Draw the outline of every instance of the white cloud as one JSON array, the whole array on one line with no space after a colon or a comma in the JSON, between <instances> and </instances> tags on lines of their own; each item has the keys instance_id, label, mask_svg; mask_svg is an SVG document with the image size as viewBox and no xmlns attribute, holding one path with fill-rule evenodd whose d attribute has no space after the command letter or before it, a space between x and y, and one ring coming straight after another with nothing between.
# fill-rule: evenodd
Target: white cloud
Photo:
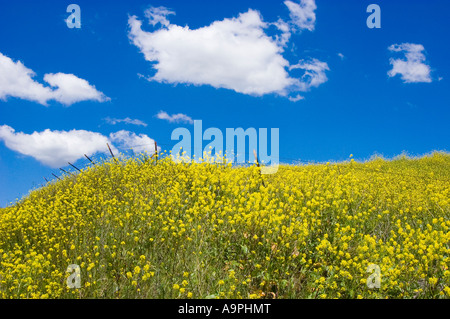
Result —
<instances>
[{"instance_id":1,"label":"white cloud","mask_svg":"<svg viewBox=\"0 0 450 319\"><path fill-rule=\"evenodd\" d=\"M44 85L32 79L36 75L32 70L27 68L19 61L15 62L10 58L0 53L0 99L5 100L9 97L14 97L36 102L46 106L49 100L54 100L63 104L68 105L78 102L88 100L102 102L109 100L104 94L98 91L84 79L79 78L72 74L57 73L53 74L49 73L44 75L44 81L48 83L50 87Z\"/></svg>"},{"instance_id":2,"label":"white cloud","mask_svg":"<svg viewBox=\"0 0 450 319\"><path fill-rule=\"evenodd\" d=\"M277 22L272 23L281 33L280 35L276 34L275 39L278 45L282 47L287 46L285 45L289 42L291 35L291 30L290 25L280 18Z\"/></svg>"},{"instance_id":3,"label":"white cloud","mask_svg":"<svg viewBox=\"0 0 450 319\"><path fill-rule=\"evenodd\" d=\"M390 59L390 64L392 65L392 69L388 73L389 77L393 77L399 74L404 83L415 83L424 82L428 83L432 82L430 74L431 70L429 65L425 64L426 58L422 52L425 50L423 46L424 45L408 43L401 44L397 44L391 45L388 49L392 52L404 52L406 60L402 59Z\"/></svg>"},{"instance_id":4,"label":"white cloud","mask_svg":"<svg viewBox=\"0 0 450 319\"><path fill-rule=\"evenodd\" d=\"M67 162L75 162L86 155L90 156L99 152L108 152L107 148L108 138L100 134L83 130L59 131L52 131L48 129L41 132L35 132L31 134L27 134L20 132L16 133L14 129L6 125L0 126L0 140L3 140L5 144L8 148L24 155L31 156L43 164L54 168L67 166Z\"/></svg>"},{"instance_id":5,"label":"white cloud","mask_svg":"<svg viewBox=\"0 0 450 319\"><path fill-rule=\"evenodd\" d=\"M337 53L337 55L341 58L339 59L344 60L345 58L345 56L341 53Z\"/></svg>"},{"instance_id":6,"label":"white cloud","mask_svg":"<svg viewBox=\"0 0 450 319\"><path fill-rule=\"evenodd\" d=\"M171 123L188 123L193 124L194 122L192 118L187 115L181 113L177 114L170 115L166 112L165 111L161 111L155 116L159 119L166 120L170 122Z\"/></svg>"},{"instance_id":7,"label":"white cloud","mask_svg":"<svg viewBox=\"0 0 450 319\"><path fill-rule=\"evenodd\" d=\"M134 152L137 153L147 152L151 154L155 152L155 141L144 134L137 135L133 132L121 130L121 131L114 133L110 133L110 138L112 142L117 144L120 149L133 149ZM157 148L160 149L160 147Z\"/></svg>"},{"instance_id":8,"label":"white cloud","mask_svg":"<svg viewBox=\"0 0 450 319\"><path fill-rule=\"evenodd\" d=\"M114 125L121 123L129 124L134 125L147 127L148 126L147 123L144 122L138 119L132 119L128 117L123 119L120 119L107 117L107 118L103 119L109 124Z\"/></svg>"},{"instance_id":9,"label":"white cloud","mask_svg":"<svg viewBox=\"0 0 450 319\"><path fill-rule=\"evenodd\" d=\"M284 3L288 8L290 12L291 23L294 25L294 29L299 31L305 29L311 31L315 30L315 26L316 18L315 11L317 7L314 0L302 0L298 3L291 1L285 1Z\"/></svg>"},{"instance_id":10,"label":"white cloud","mask_svg":"<svg viewBox=\"0 0 450 319\"><path fill-rule=\"evenodd\" d=\"M156 73L149 80L165 83L181 83L199 85L209 85L216 88L226 88L240 93L258 96L273 93L285 96L303 90L307 85L298 79L291 77L287 70L290 64L282 55L284 46L289 39L290 34L286 24L281 20L275 23L267 23L263 21L258 11L251 10L242 13L236 18L226 19L214 22L208 26L192 30L187 26L183 27L163 21L163 27L150 32L142 30L142 22L135 16L129 17L129 36L134 45L138 47L147 61L152 62ZM274 24L282 34L274 38L266 34L265 29Z\"/></svg>"},{"instance_id":11,"label":"white cloud","mask_svg":"<svg viewBox=\"0 0 450 319\"><path fill-rule=\"evenodd\" d=\"M325 72L329 70L328 64L320 61L316 59L312 59L308 61L302 60L296 65L290 66L290 70L297 69L302 69L306 71L302 77L302 82L300 83L301 87L301 91L308 91L313 87L317 87L322 84L326 82L328 79Z\"/></svg>"},{"instance_id":12,"label":"white cloud","mask_svg":"<svg viewBox=\"0 0 450 319\"><path fill-rule=\"evenodd\" d=\"M51 98L52 92L50 88L46 87L32 79L35 75L33 71L27 68L19 61L15 63L9 58L0 53L0 99L5 100L8 96L17 97L28 100L37 102L41 104L46 104L47 100Z\"/></svg>"},{"instance_id":13,"label":"white cloud","mask_svg":"<svg viewBox=\"0 0 450 319\"><path fill-rule=\"evenodd\" d=\"M150 24L154 26L159 23L163 26L168 26L170 23L168 19L167 18L168 15L175 15L175 12L172 11L164 7L151 7L145 11L145 15L148 19Z\"/></svg>"},{"instance_id":14,"label":"white cloud","mask_svg":"<svg viewBox=\"0 0 450 319\"><path fill-rule=\"evenodd\" d=\"M145 152L154 153L154 140L143 134L137 135L133 132L123 130L115 133L111 133L108 137L99 133L83 130L59 131L54 131L47 129L41 132L35 132L28 134L17 132L9 126L4 125L0 127L0 138L8 148L21 154L32 157L44 165L54 168L63 167L67 166L68 162L74 163L86 155L90 156L100 153L110 154L106 143L110 143L109 144L113 153L118 154L120 150L127 150L132 149L136 153Z\"/></svg>"},{"instance_id":15,"label":"white cloud","mask_svg":"<svg viewBox=\"0 0 450 319\"><path fill-rule=\"evenodd\" d=\"M53 91L53 99L61 103L66 105L70 105L82 101L92 101L103 102L109 100L104 94L98 91L85 80L79 78L72 74L56 73L58 74L45 74L44 79L50 86L58 88Z\"/></svg>"},{"instance_id":16,"label":"white cloud","mask_svg":"<svg viewBox=\"0 0 450 319\"><path fill-rule=\"evenodd\" d=\"M288 99L292 102L297 102L304 99L304 97L298 94L297 96L293 97L289 97Z\"/></svg>"}]
</instances>

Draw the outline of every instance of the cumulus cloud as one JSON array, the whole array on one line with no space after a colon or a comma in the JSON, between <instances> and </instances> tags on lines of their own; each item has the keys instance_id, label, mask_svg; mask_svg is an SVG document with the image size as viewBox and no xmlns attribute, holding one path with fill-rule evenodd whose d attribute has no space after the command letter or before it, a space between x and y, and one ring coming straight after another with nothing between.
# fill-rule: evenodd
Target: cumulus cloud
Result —
<instances>
[{"instance_id":1,"label":"cumulus cloud","mask_svg":"<svg viewBox=\"0 0 450 319\"><path fill-rule=\"evenodd\" d=\"M15 63L8 57L0 53L0 99L4 100L9 96L17 97L28 100L35 101L41 104L45 104L47 100L51 97L52 93L51 89L31 79L36 75L33 71L27 68L19 61Z\"/></svg>"},{"instance_id":2,"label":"cumulus cloud","mask_svg":"<svg viewBox=\"0 0 450 319\"><path fill-rule=\"evenodd\" d=\"M132 132L122 130L115 133L111 133L110 136L111 142L117 144L118 148L125 149L132 149L135 153L139 153L146 152L151 154L155 152L155 141L144 134L140 134L138 135Z\"/></svg>"},{"instance_id":3,"label":"cumulus cloud","mask_svg":"<svg viewBox=\"0 0 450 319\"><path fill-rule=\"evenodd\" d=\"M68 162L74 163L86 155L90 156L100 153L110 154L106 144L109 143L113 153L117 154L121 150L126 150L133 149L135 153L145 152L154 153L154 141L145 134L136 135L135 133L127 131L121 131L105 136L99 133L83 130L60 131L47 129L41 132L35 132L28 134L17 132L10 126L4 125L0 127L0 138L8 148L21 154L32 157L44 165L54 168L63 167L67 166Z\"/></svg>"},{"instance_id":4,"label":"cumulus cloud","mask_svg":"<svg viewBox=\"0 0 450 319\"><path fill-rule=\"evenodd\" d=\"M34 80L35 74L32 70L25 67L23 63L19 61L15 62L10 58L0 53L0 99L5 100L9 97L14 97L36 102L46 106L49 100L54 100L67 106L81 101L85 101L89 100L93 101L104 102L110 100L104 94L96 90L94 86L90 85L89 82L72 74L57 73L53 74L49 73L44 75L44 80L51 86L46 86Z\"/></svg>"},{"instance_id":5,"label":"cumulus cloud","mask_svg":"<svg viewBox=\"0 0 450 319\"><path fill-rule=\"evenodd\" d=\"M52 91L53 99L65 105L70 105L82 101L92 101L103 102L109 100L104 94L98 91L85 80L79 78L72 74L57 73L55 74L46 74L43 80L56 89Z\"/></svg>"},{"instance_id":6,"label":"cumulus cloud","mask_svg":"<svg viewBox=\"0 0 450 319\"><path fill-rule=\"evenodd\" d=\"M142 22L135 16L129 17L129 37L133 44L139 48L147 61L151 62L156 73L149 80L164 83L181 83L199 85L209 85L215 88L223 88L233 90L240 93L258 96L273 93L285 96L303 90L306 85L300 79L291 77L287 70L291 64L283 57L283 47L289 39L290 34L287 24L281 20L274 23L267 23L263 21L259 12L251 9L235 18L228 18L197 29L191 29L187 26L181 27L159 18L153 10L150 14L148 10L145 15L153 17L150 24L156 25L155 21L160 20L164 27L156 28L153 32L143 31ZM265 31L270 25L275 25L282 34L275 37L268 36ZM166 13L163 19L167 19Z\"/></svg>"},{"instance_id":7,"label":"cumulus cloud","mask_svg":"<svg viewBox=\"0 0 450 319\"><path fill-rule=\"evenodd\" d=\"M390 61L392 68L388 73L389 77L393 77L399 74L404 83L416 83L423 82L428 83L432 82L431 75L430 77L431 70L429 65L425 64L426 58L423 52L426 49L420 44L405 43L401 44L394 44L387 49L392 52L401 52L405 54L405 59L397 59L391 58Z\"/></svg>"},{"instance_id":8,"label":"cumulus cloud","mask_svg":"<svg viewBox=\"0 0 450 319\"><path fill-rule=\"evenodd\" d=\"M128 117L124 118L125 119L120 119L107 117L107 118L103 119L109 124L114 125L121 123L129 124L134 125L147 127L148 126L147 123L144 122L138 119L132 119Z\"/></svg>"},{"instance_id":9,"label":"cumulus cloud","mask_svg":"<svg viewBox=\"0 0 450 319\"><path fill-rule=\"evenodd\" d=\"M285 1L284 4L288 7L290 14L291 24L293 24L295 30L300 31L305 29L311 31L315 30L315 26L316 18L315 11L317 7L314 0L301 0L299 3L291 1Z\"/></svg>"},{"instance_id":10,"label":"cumulus cloud","mask_svg":"<svg viewBox=\"0 0 450 319\"><path fill-rule=\"evenodd\" d=\"M185 114L180 113L178 114L169 115L168 113L164 111L160 111L156 116L158 119L170 121L168 122L173 123L188 123L193 124L194 122L192 118Z\"/></svg>"},{"instance_id":11,"label":"cumulus cloud","mask_svg":"<svg viewBox=\"0 0 450 319\"><path fill-rule=\"evenodd\" d=\"M67 162L74 162L86 155L90 156L96 153L108 151L106 144L109 142L107 137L100 134L83 130L59 131L52 131L48 129L41 132L34 132L31 134L26 134L21 132L17 132L12 128L6 125L0 126L0 140L3 140L6 146L10 149L24 155L31 156L43 164L55 168L67 165Z\"/></svg>"}]
</instances>

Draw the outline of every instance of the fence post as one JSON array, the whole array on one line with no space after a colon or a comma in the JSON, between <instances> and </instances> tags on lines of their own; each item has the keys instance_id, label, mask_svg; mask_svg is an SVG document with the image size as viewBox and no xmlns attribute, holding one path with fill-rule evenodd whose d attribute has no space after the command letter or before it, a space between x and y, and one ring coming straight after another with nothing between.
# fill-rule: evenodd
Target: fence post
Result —
<instances>
[{"instance_id":1,"label":"fence post","mask_svg":"<svg viewBox=\"0 0 450 319\"><path fill-rule=\"evenodd\" d=\"M117 163L117 159L115 157L109 145L109 143L107 143L108 148L110 152L110 153L112 156L115 162Z\"/></svg>"},{"instance_id":2,"label":"fence post","mask_svg":"<svg viewBox=\"0 0 450 319\"><path fill-rule=\"evenodd\" d=\"M74 176L72 173L68 172L61 168L60 169L60 170L67 174L69 174L73 176Z\"/></svg>"},{"instance_id":3,"label":"fence post","mask_svg":"<svg viewBox=\"0 0 450 319\"><path fill-rule=\"evenodd\" d=\"M85 154L84 155L95 167L95 163Z\"/></svg>"},{"instance_id":4,"label":"fence post","mask_svg":"<svg viewBox=\"0 0 450 319\"><path fill-rule=\"evenodd\" d=\"M70 165L80 172L82 171L79 169L74 165L69 162L67 163Z\"/></svg>"}]
</instances>

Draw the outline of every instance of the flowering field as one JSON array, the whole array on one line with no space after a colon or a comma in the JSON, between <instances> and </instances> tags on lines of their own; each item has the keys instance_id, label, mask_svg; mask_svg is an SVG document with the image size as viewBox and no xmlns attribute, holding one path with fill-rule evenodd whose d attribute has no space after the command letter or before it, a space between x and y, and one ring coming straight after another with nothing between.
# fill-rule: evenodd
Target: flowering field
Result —
<instances>
[{"instance_id":1,"label":"flowering field","mask_svg":"<svg viewBox=\"0 0 450 319\"><path fill-rule=\"evenodd\" d=\"M176 164L168 159L124 158L88 168L76 176L69 175L33 192L13 206L0 210L0 297L5 298L448 298L450 294L450 154L435 153L419 159L401 158L390 161L377 158L365 163L349 162L335 164L280 166L278 174L261 176L257 167L233 167L229 164ZM74 263L81 268L81 288L68 288L66 268ZM366 271L369 265L376 265L380 271L380 286L369 288L367 282L371 273Z\"/></svg>"}]
</instances>

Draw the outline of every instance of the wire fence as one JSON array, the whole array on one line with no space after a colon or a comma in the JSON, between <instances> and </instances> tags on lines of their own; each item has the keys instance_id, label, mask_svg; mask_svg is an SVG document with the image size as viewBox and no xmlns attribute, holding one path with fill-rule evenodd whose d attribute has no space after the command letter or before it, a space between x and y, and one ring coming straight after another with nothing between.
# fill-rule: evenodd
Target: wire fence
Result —
<instances>
[{"instance_id":1,"label":"wire fence","mask_svg":"<svg viewBox=\"0 0 450 319\"><path fill-rule=\"evenodd\" d=\"M284 169L298 170L299 165L320 165L335 166L339 167L338 173L343 174L345 173L339 168L346 168L345 172L349 172L351 170L359 170L373 173L414 178L422 180L432 180L450 183L450 179L439 176L434 176L414 174L403 172L396 172L362 166L364 163L348 161L336 163L322 162L310 160L306 161L297 158L279 157L278 161L284 163L280 166ZM73 163L68 162L68 165L74 169L74 172L62 168L58 169L65 174L73 176L78 172L79 173L88 166L94 166L100 163L107 161L109 157L102 157L101 155L97 155L95 161L84 153L85 162L82 165L81 169ZM171 146L167 144L157 144L156 142L153 144L145 144L135 145L130 148L116 148L122 151L124 155L130 151L134 152L138 148L153 146L153 152L149 147L150 153L153 153L152 157L156 154L158 159L159 154L165 154L159 146L167 147L169 150ZM257 156L256 151L254 151L255 162L248 162L236 164L234 166L249 166L256 165L259 167L264 165L264 163L260 163ZM231 156L227 154L227 162L235 163L236 158L243 154L235 154ZM113 152L109 144L107 144L107 149L113 159L117 162L117 157ZM52 180L44 177L45 182L49 184ZM51 173L57 180L61 180L61 178L55 174ZM200 149L193 147L194 153ZM202 152L204 156L206 152ZM105 149L105 154L107 154ZM450 169L450 167L445 169Z\"/></svg>"}]
</instances>

